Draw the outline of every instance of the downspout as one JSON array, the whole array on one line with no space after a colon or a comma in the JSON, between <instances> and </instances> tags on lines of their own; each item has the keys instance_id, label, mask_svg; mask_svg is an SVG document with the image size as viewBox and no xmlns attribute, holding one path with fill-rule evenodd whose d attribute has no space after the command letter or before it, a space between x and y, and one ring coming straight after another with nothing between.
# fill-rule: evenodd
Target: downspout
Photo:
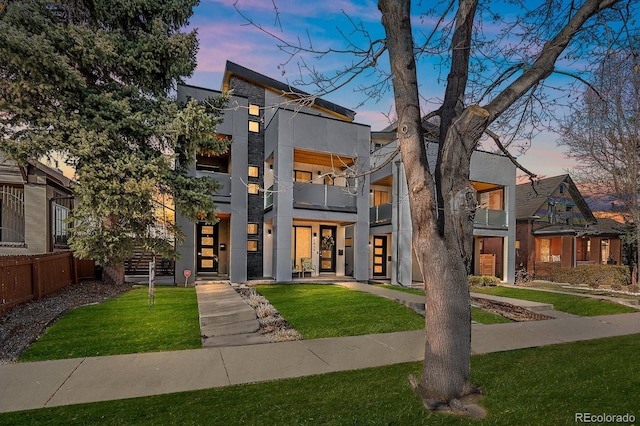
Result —
<instances>
[{"instance_id":1,"label":"downspout","mask_svg":"<svg viewBox=\"0 0 640 426\"><path fill-rule=\"evenodd\" d=\"M396 188L396 213L397 219L396 240L395 248L396 254L395 258L396 268L396 281L399 285L403 286L401 279L402 278L401 271L401 261L399 244L400 240L401 219L400 188L401 188L400 181L401 161L395 161L396 169L396 182L395 180Z\"/></svg>"}]
</instances>

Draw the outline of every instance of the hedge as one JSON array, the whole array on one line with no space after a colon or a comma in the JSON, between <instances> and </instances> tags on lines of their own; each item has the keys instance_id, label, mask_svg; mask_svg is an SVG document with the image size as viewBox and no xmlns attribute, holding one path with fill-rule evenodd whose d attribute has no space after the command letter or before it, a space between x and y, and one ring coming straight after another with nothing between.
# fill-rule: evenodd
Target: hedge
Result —
<instances>
[{"instance_id":1,"label":"hedge","mask_svg":"<svg viewBox=\"0 0 640 426\"><path fill-rule=\"evenodd\" d=\"M494 276L478 276L470 275L468 278L468 284L474 287L494 286L501 282L501 280Z\"/></svg>"},{"instance_id":2,"label":"hedge","mask_svg":"<svg viewBox=\"0 0 640 426\"><path fill-rule=\"evenodd\" d=\"M551 281L569 283L574 285L585 284L596 289L600 286L626 285L630 285L630 269L626 266L591 264L586 264L580 265L574 268L567 268L553 267L550 271L550 277Z\"/></svg>"}]
</instances>

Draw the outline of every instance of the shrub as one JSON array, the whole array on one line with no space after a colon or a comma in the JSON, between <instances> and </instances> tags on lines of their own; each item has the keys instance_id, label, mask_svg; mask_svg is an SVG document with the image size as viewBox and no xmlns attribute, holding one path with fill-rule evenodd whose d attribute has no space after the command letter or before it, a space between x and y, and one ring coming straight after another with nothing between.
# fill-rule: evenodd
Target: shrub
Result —
<instances>
[{"instance_id":1,"label":"shrub","mask_svg":"<svg viewBox=\"0 0 640 426\"><path fill-rule=\"evenodd\" d=\"M618 291L622 290L622 285L615 283L616 284L612 284L611 287L612 290Z\"/></svg>"},{"instance_id":2,"label":"shrub","mask_svg":"<svg viewBox=\"0 0 640 426\"><path fill-rule=\"evenodd\" d=\"M492 276L478 276L470 275L468 278L468 282L470 286L475 287L494 286L500 283L500 279L496 277Z\"/></svg>"},{"instance_id":3,"label":"shrub","mask_svg":"<svg viewBox=\"0 0 640 426\"><path fill-rule=\"evenodd\" d=\"M629 285L627 289L630 293L639 293L640 291L640 286L636 285Z\"/></svg>"},{"instance_id":4,"label":"shrub","mask_svg":"<svg viewBox=\"0 0 640 426\"><path fill-rule=\"evenodd\" d=\"M616 284L621 285L628 285L630 282L630 274L628 266L590 264L585 265L579 265L575 268L553 268L551 271L551 280L555 282L564 282L576 285L579 284L585 284L592 288L598 288L603 285L607 285L611 286Z\"/></svg>"},{"instance_id":5,"label":"shrub","mask_svg":"<svg viewBox=\"0 0 640 426\"><path fill-rule=\"evenodd\" d=\"M521 268L516 271L515 278L515 284L524 284L530 282L532 279L526 268Z\"/></svg>"}]
</instances>

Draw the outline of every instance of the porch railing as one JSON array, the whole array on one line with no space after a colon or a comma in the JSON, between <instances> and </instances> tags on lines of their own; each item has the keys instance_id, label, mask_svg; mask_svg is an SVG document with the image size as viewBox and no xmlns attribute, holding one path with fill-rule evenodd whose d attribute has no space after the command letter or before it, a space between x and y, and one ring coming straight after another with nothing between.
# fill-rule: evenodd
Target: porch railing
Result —
<instances>
[{"instance_id":1,"label":"porch railing","mask_svg":"<svg viewBox=\"0 0 640 426\"><path fill-rule=\"evenodd\" d=\"M7 243L25 243L25 220L24 197L24 189L6 185L0 186L0 242Z\"/></svg>"}]
</instances>

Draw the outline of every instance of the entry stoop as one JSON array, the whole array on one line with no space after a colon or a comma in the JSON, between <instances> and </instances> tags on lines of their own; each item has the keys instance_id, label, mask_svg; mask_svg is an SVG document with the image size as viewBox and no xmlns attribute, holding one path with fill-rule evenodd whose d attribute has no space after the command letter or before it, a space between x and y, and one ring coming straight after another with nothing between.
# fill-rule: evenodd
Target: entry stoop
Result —
<instances>
[{"instance_id":1,"label":"entry stoop","mask_svg":"<svg viewBox=\"0 0 640 426\"><path fill-rule=\"evenodd\" d=\"M198 283L196 290L198 301L200 328L203 347L214 347L246 345L268 343L268 339L259 332L259 325L255 312L228 283Z\"/></svg>"}]
</instances>

